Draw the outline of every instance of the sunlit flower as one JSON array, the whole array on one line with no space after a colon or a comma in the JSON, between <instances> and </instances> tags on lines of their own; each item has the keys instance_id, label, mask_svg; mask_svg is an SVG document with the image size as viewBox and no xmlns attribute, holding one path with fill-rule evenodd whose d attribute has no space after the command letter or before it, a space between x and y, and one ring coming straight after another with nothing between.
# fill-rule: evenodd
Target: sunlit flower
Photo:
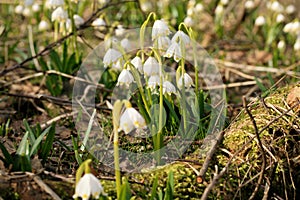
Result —
<instances>
[{"instance_id":1,"label":"sunlit flower","mask_svg":"<svg viewBox=\"0 0 300 200\"><path fill-rule=\"evenodd\" d=\"M141 58L138 56L134 57L131 61L131 64L134 65L135 68L141 73L143 73L143 66Z\"/></svg>"},{"instance_id":2,"label":"sunlit flower","mask_svg":"<svg viewBox=\"0 0 300 200\"><path fill-rule=\"evenodd\" d=\"M106 26L106 22L101 18L98 18L94 20L91 25L95 27L105 27Z\"/></svg>"},{"instance_id":3,"label":"sunlit flower","mask_svg":"<svg viewBox=\"0 0 300 200\"><path fill-rule=\"evenodd\" d=\"M201 3L197 3L195 7L195 11L199 13L200 12L204 10L204 8L202 4Z\"/></svg>"},{"instance_id":4,"label":"sunlit flower","mask_svg":"<svg viewBox=\"0 0 300 200\"><path fill-rule=\"evenodd\" d=\"M61 6L65 5L64 4L64 0L47 0L46 5L46 7L51 8L55 8Z\"/></svg>"},{"instance_id":5,"label":"sunlit flower","mask_svg":"<svg viewBox=\"0 0 300 200\"><path fill-rule=\"evenodd\" d=\"M278 12L279 13L283 11L284 9L282 5L277 1L274 1L268 5L269 9L275 12Z\"/></svg>"},{"instance_id":6,"label":"sunlit flower","mask_svg":"<svg viewBox=\"0 0 300 200\"><path fill-rule=\"evenodd\" d=\"M194 8L191 7L187 9L187 15L189 16L193 16L194 12Z\"/></svg>"},{"instance_id":7,"label":"sunlit flower","mask_svg":"<svg viewBox=\"0 0 300 200\"><path fill-rule=\"evenodd\" d=\"M160 85L160 77L157 75L153 75L152 77L151 75L148 81L148 87L152 89L156 88L155 87Z\"/></svg>"},{"instance_id":8,"label":"sunlit flower","mask_svg":"<svg viewBox=\"0 0 300 200\"><path fill-rule=\"evenodd\" d=\"M182 58L180 46L177 42L172 42L172 43L168 49L167 50L164 56L165 57L172 58L170 57L174 56L174 60L177 62Z\"/></svg>"},{"instance_id":9,"label":"sunlit flower","mask_svg":"<svg viewBox=\"0 0 300 200\"><path fill-rule=\"evenodd\" d=\"M37 12L40 11L40 5L38 3L34 3L32 6L32 10L33 12Z\"/></svg>"},{"instance_id":10,"label":"sunlit flower","mask_svg":"<svg viewBox=\"0 0 300 200\"><path fill-rule=\"evenodd\" d=\"M106 67L112 64L112 63L116 63L117 61L122 55L120 52L112 48L109 48L104 56L103 60L104 66L105 67Z\"/></svg>"},{"instance_id":11,"label":"sunlit flower","mask_svg":"<svg viewBox=\"0 0 300 200\"><path fill-rule=\"evenodd\" d=\"M100 195L101 194L106 195L100 182L94 175L90 173L86 173L78 182L75 189L75 193L73 196L74 199L80 197L83 199L81 200L88 200L91 195L92 195L93 198L98 199Z\"/></svg>"},{"instance_id":12,"label":"sunlit flower","mask_svg":"<svg viewBox=\"0 0 300 200\"><path fill-rule=\"evenodd\" d=\"M154 40L158 38L159 37L163 36L167 36L171 33L169 29L167 23L166 25L165 21L161 20L156 20L154 23L152 30L152 40Z\"/></svg>"},{"instance_id":13,"label":"sunlit flower","mask_svg":"<svg viewBox=\"0 0 300 200\"><path fill-rule=\"evenodd\" d=\"M256 26L263 26L266 22L266 21L264 16L260 16L256 18L255 23Z\"/></svg>"},{"instance_id":14,"label":"sunlit flower","mask_svg":"<svg viewBox=\"0 0 300 200\"><path fill-rule=\"evenodd\" d=\"M29 7L25 7L23 10L22 14L26 17L28 17L32 15L32 12L30 8Z\"/></svg>"},{"instance_id":15,"label":"sunlit flower","mask_svg":"<svg viewBox=\"0 0 300 200\"><path fill-rule=\"evenodd\" d=\"M277 45L277 47L280 51L284 51L284 50L286 46L285 41L284 40L280 40Z\"/></svg>"},{"instance_id":16,"label":"sunlit flower","mask_svg":"<svg viewBox=\"0 0 300 200\"><path fill-rule=\"evenodd\" d=\"M59 7L55 9L52 13L51 17L51 21L65 22L68 18L68 13L61 7Z\"/></svg>"},{"instance_id":17,"label":"sunlit flower","mask_svg":"<svg viewBox=\"0 0 300 200\"><path fill-rule=\"evenodd\" d=\"M38 26L38 30L41 31L45 31L49 29L50 27L49 23L47 21L43 20L41 20Z\"/></svg>"},{"instance_id":18,"label":"sunlit flower","mask_svg":"<svg viewBox=\"0 0 300 200\"><path fill-rule=\"evenodd\" d=\"M159 75L160 69L160 67L156 59L155 58L150 56L145 62L143 68L144 74L147 76Z\"/></svg>"},{"instance_id":19,"label":"sunlit flower","mask_svg":"<svg viewBox=\"0 0 300 200\"><path fill-rule=\"evenodd\" d=\"M189 16L187 16L184 20L184 24L188 26L189 27L193 26L194 24L194 23L193 19Z\"/></svg>"},{"instance_id":20,"label":"sunlit flower","mask_svg":"<svg viewBox=\"0 0 300 200\"><path fill-rule=\"evenodd\" d=\"M24 7L21 5L17 5L14 10L16 14L22 14Z\"/></svg>"},{"instance_id":21,"label":"sunlit flower","mask_svg":"<svg viewBox=\"0 0 300 200\"><path fill-rule=\"evenodd\" d=\"M230 0L222 0L219 2L223 5L227 5L229 1Z\"/></svg>"},{"instance_id":22,"label":"sunlit flower","mask_svg":"<svg viewBox=\"0 0 300 200\"><path fill-rule=\"evenodd\" d=\"M131 107L127 108L126 109L120 118L120 124L119 131L123 130L125 133L126 134L127 134L136 128L144 128L146 125L145 119L142 116L137 110Z\"/></svg>"},{"instance_id":23,"label":"sunlit flower","mask_svg":"<svg viewBox=\"0 0 300 200\"><path fill-rule=\"evenodd\" d=\"M191 77L186 73L184 73L184 75L180 77L177 83L178 88L182 88L183 84L186 88L190 88L193 84L193 81Z\"/></svg>"},{"instance_id":24,"label":"sunlit flower","mask_svg":"<svg viewBox=\"0 0 300 200\"><path fill-rule=\"evenodd\" d=\"M177 31L174 35L171 40L173 42L171 43L176 42L180 43L178 42L182 41L185 45L188 44L190 41L190 39L188 35L183 32L184 31L178 30L180 31Z\"/></svg>"},{"instance_id":25,"label":"sunlit flower","mask_svg":"<svg viewBox=\"0 0 300 200\"><path fill-rule=\"evenodd\" d=\"M119 75L117 85L124 85L129 86L133 81L134 83L134 79L130 71L126 69L123 69Z\"/></svg>"},{"instance_id":26,"label":"sunlit flower","mask_svg":"<svg viewBox=\"0 0 300 200\"><path fill-rule=\"evenodd\" d=\"M131 49L131 44L129 39L125 38L123 39L122 39L120 43L123 48L127 51Z\"/></svg>"},{"instance_id":27,"label":"sunlit flower","mask_svg":"<svg viewBox=\"0 0 300 200\"><path fill-rule=\"evenodd\" d=\"M78 14L74 14L73 18L74 20L75 26L78 28L80 26L84 23L84 19L80 16Z\"/></svg>"},{"instance_id":28,"label":"sunlit flower","mask_svg":"<svg viewBox=\"0 0 300 200\"><path fill-rule=\"evenodd\" d=\"M163 84L163 91L164 95L165 93L169 94L174 93L176 92L176 88L175 87L172 83L168 81L164 81Z\"/></svg>"},{"instance_id":29,"label":"sunlit flower","mask_svg":"<svg viewBox=\"0 0 300 200\"><path fill-rule=\"evenodd\" d=\"M300 22L298 21L296 21L292 23L292 26L291 33L298 34L300 31Z\"/></svg>"},{"instance_id":30,"label":"sunlit flower","mask_svg":"<svg viewBox=\"0 0 300 200\"><path fill-rule=\"evenodd\" d=\"M300 49L300 34L299 37L298 35L294 45L294 49L295 51L299 51Z\"/></svg>"},{"instance_id":31,"label":"sunlit flower","mask_svg":"<svg viewBox=\"0 0 300 200\"><path fill-rule=\"evenodd\" d=\"M140 1L140 6L142 10L142 11L146 12L150 12L152 8L152 5L150 1Z\"/></svg>"},{"instance_id":32,"label":"sunlit flower","mask_svg":"<svg viewBox=\"0 0 300 200\"><path fill-rule=\"evenodd\" d=\"M113 63L112 63L111 67L114 69L119 70L117 71L121 71L122 68L123 70L124 63L123 59L117 59L117 61Z\"/></svg>"},{"instance_id":33,"label":"sunlit flower","mask_svg":"<svg viewBox=\"0 0 300 200\"><path fill-rule=\"evenodd\" d=\"M277 23L280 23L285 21L285 16L284 15L280 13L280 14L277 15L276 20Z\"/></svg>"},{"instance_id":34,"label":"sunlit flower","mask_svg":"<svg viewBox=\"0 0 300 200\"><path fill-rule=\"evenodd\" d=\"M220 16L223 15L224 11L224 6L222 4L218 4L215 10L215 12L216 16Z\"/></svg>"},{"instance_id":35,"label":"sunlit flower","mask_svg":"<svg viewBox=\"0 0 300 200\"><path fill-rule=\"evenodd\" d=\"M250 10L254 8L255 4L253 0L247 0L245 3L245 8L248 10Z\"/></svg>"},{"instance_id":36,"label":"sunlit flower","mask_svg":"<svg viewBox=\"0 0 300 200\"><path fill-rule=\"evenodd\" d=\"M285 10L287 14L291 14L295 13L296 9L297 8L293 5L291 4L287 6Z\"/></svg>"},{"instance_id":37,"label":"sunlit flower","mask_svg":"<svg viewBox=\"0 0 300 200\"><path fill-rule=\"evenodd\" d=\"M283 31L286 33L290 33L292 31L293 27L293 22L289 22L291 23L288 23L284 26Z\"/></svg>"}]
</instances>

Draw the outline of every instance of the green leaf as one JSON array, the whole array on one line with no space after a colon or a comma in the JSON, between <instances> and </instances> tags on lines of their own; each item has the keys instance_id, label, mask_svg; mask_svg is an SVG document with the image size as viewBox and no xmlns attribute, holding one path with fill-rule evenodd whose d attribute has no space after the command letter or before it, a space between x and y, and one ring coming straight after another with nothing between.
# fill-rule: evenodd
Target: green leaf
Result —
<instances>
[{"instance_id":1,"label":"green leaf","mask_svg":"<svg viewBox=\"0 0 300 200\"><path fill-rule=\"evenodd\" d=\"M8 167L9 165L13 163L13 159L12 157L7 150L2 142L0 142L0 148L5 159L3 160L5 165Z\"/></svg>"},{"instance_id":2,"label":"green leaf","mask_svg":"<svg viewBox=\"0 0 300 200\"><path fill-rule=\"evenodd\" d=\"M26 132L22 139L16 152L16 154L21 155L26 155L27 149L27 147L28 141L27 141L29 133L27 130Z\"/></svg>"},{"instance_id":3,"label":"green leaf","mask_svg":"<svg viewBox=\"0 0 300 200\"><path fill-rule=\"evenodd\" d=\"M36 139L34 134L28 123L26 119L24 119L23 122L26 130L29 134L29 136L31 144L34 144Z\"/></svg>"},{"instance_id":4,"label":"green leaf","mask_svg":"<svg viewBox=\"0 0 300 200\"><path fill-rule=\"evenodd\" d=\"M47 130L44 130L48 132L48 134L43 145L42 146L40 156L41 159L46 160L50 151L51 150L54 139L55 133L55 123L53 123L50 128L49 131L46 129Z\"/></svg>"},{"instance_id":5,"label":"green leaf","mask_svg":"<svg viewBox=\"0 0 300 200\"><path fill-rule=\"evenodd\" d=\"M157 194L158 180L158 174L156 174L156 176L152 186L151 196L150 200L154 200L156 198Z\"/></svg>"},{"instance_id":6,"label":"green leaf","mask_svg":"<svg viewBox=\"0 0 300 200\"><path fill-rule=\"evenodd\" d=\"M44 137L49 131L51 127L48 127L48 128L44 130L42 134L37 138L33 144L33 145L30 152L30 156L32 156L36 151L39 145Z\"/></svg>"},{"instance_id":7,"label":"green leaf","mask_svg":"<svg viewBox=\"0 0 300 200\"><path fill-rule=\"evenodd\" d=\"M120 200L130 200L131 196L131 193L130 186L126 178L124 178L123 181L123 183L121 187L120 198Z\"/></svg>"},{"instance_id":8,"label":"green leaf","mask_svg":"<svg viewBox=\"0 0 300 200\"><path fill-rule=\"evenodd\" d=\"M164 200L173 200L174 186L174 176L173 171L170 171L168 175L167 187L165 195Z\"/></svg>"}]
</instances>

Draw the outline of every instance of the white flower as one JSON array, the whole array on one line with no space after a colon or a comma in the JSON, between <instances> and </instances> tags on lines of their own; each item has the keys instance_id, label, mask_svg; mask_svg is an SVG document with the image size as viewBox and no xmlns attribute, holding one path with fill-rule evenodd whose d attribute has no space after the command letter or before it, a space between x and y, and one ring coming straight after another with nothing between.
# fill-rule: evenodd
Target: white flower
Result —
<instances>
[{"instance_id":1,"label":"white flower","mask_svg":"<svg viewBox=\"0 0 300 200\"><path fill-rule=\"evenodd\" d=\"M25 7L22 13L25 17L28 17L32 15L32 12L30 8L29 7Z\"/></svg>"},{"instance_id":2,"label":"white flower","mask_svg":"<svg viewBox=\"0 0 300 200\"><path fill-rule=\"evenodd\" d=\"M50 27L49 23L47 21L43 20L41 20L38 26L38 30L41 31L45 31L49 29Z\"/></svg>"},{"instance_id":3,"label":"white flower","mask_svg":"<svg viewBox=\"0 0 300 200\"><path fill-rule=\"evenodd\" d=\"M35 2L32 6L32 10L35 12L41 11L40 10L40 5L36 3Z\"/></svg>"},{"instance_id":4,"label":"white flower","mask_svg":"<svg viewBox=\"0 0 300 200\"><path fill-rule=\"evenodd\" d=\"M73 17L75 25L77 28L83 24L84 23L84 19L80 16L76 14L75 13Z\"/></svg>"},{"instance_id":5,"label":"white flower","mask_svg":"<svg viewBox=\"0 0 300 200\"><path fill-rule=\"evenodd\" d=\"M112 63L111 67L114 69L119 70L117 71L121 71L121 69L123 69L124 64L123 59L118 59L116 62Z\"/></svg>"},{"instance_id":6,"label":"white flower","mask_svg":"<svg viewBox=\"0 0 300 200\"><path fill-rule=\"evenodd\" d=\"M193 81L191 77L186 73L184 73L184 75L180 77L177 83L178 88L182 88L183 84L186 88L190 88L193 84Z\"/></svg>"},{"instance_id":7,"label":"white flower","mask_svg":"<svg viewBox=\"0 0 300 200\"><path fill-rule=\"evenodd\" d=\"M255 21L255 25L257 26L261 26L265 24L266 22L265 17L263 16L258 16Z\"/></svg>"},{"instance_id":8,"label":"white flower","mask_svg":"<svg viewBox=\"0 0 300 200\"><path fill-rule=\"evenodd\" d=\"M120 124L119 131L123 130L125 133L126 134L127 134L136 128L144 128L146 125L145 119L142 116L137 110L131 107L130 108L126 108L126 109L120 118Z\"/></svg>"},{"instance_id":9,"label":"white flower","mask_svg":"<svg viewBox=\"0 0 300 200\"><path fill-rule=\"evenodd\" d=\"M155 87L160 85L160 77L157 75L153 75L152 77L151 75L148 81L148 87L152 89L156 88Z\"/></svg>"},{"instance_id":10,"label":"white flower","mask_svg":"<svg viewBox=\"0 0 300 200\"><path fill-rule=\"evenodd\" d=\"M283 11L284 9L282 5L277 1L272 2L269 6L269 9L275 12L279 12L278 13Z\"/></svg>"},{"instance_id":11,"label":"white flower","mask_svg":"<svg viewBox=\"0 0 300 200\"><path fill-rule=\"evenodd\" d=\"M297 38L294 45L294 49L295 51L299 51L300 49L300 36L297 36Z\"/></svg>"},{"instance_id":12,"label":"white flower","mask_svg":"<svg viewBox=\"0 0 300 200\"><path fill-rule=\"evenodd\" d=\"M224 6L222 4L218 4L215 10L216 17L217 16L221 16L224 12Z\"/></svg>"},{"instance_id":13,"label":"white flower","mask_svg":"<svg viewBox=\"0 0 300 200\"><path fill-rule=\"evenodd\" d=\"M51 21L65 22L68 18L68 13L61 7L59 7L55 9L52 13L51 17Z\"/></svg>"},{"instance_id":14,"label":"white flower","mask_svg":"<svg viewBox=\"0 0 300 200\"><path fill-rule=\"evenodd\" d=\"M281 14L278 14L276 18L276 22L279 23L284 22L285 18L285 16L284 15L280 13Z\"/></svg>"},{"instance_id":15,"label":"white flower","mask_svg":"<svg viewBox=\"0 0 300 200\"><path fill-rule=\"evenodd\" d=\"M154 40L158 38L159 37L163 36L167 36L171 33L169 29L167 24L162 20L156 20L154 23L152 30L152 40Z\"/></svg>"},{"instance_id":16,"label":"white flower","mask_svg":"<svg viewBox=\"0 0 300 200\"><path fill-rule=\"evenodd\" d=\"M170 57L174 56L174 60L177 62L180 62L178 61L182 58L180 46L177 42L172 42L172 43L168 49L167 50L164 56L165 57L172 58Z\"/></svg>"},{"instance_id":17,"label":"white flower","mask_svg":"<svg viewBox=\"0 0 300 200\"><path fill-rule=\"evenodd\" d=\"M97 27L106 26L106 22L101 18L98 18L94 20L91 25L95 27Z\"/></svg>"},{"instance_id":18,"label":"white flower","mask_svg":"<svg viewBox=\"0 0 300 200\"><path fill-rule=\"evenodd\" d=\"M222 0L219 2L223 5L227 5L229 1L230 0Z\"/></svg>"},{"instance_id":19,"label":"white flower","mask_svg":"<svg viewBox=\"0 0 300 200\"><path fill-rule=\"evenodd\" d=\"M106 67L112 64L112 63L116 63L117 61L122 55L120 52L112 48L109 48L105 54L103 59L104 67Z\"/></svg>"},{"instance_id":20,"label":"white flower","mask_svg":"<svg viewBox=\"0 0 300 200\"><path fill-rule=\"evenodd\" d=\"M140 1L140 6L142 10L142 11L146 12L150 12L152 8L152 5L150 1Z\"/></svg>"},{"instance_id":21,"label":"white flower","mask_svg":"<svg viewBox=\"0 0 300 200\"><path fill-rule=\"evenodd\" d=\"M133 81L134 83L134 79L133 77L129 70L125 69L123 69L119 75L118 79L117 86L120 85L125 85L129 86Z\"/></svg>"},{"instance_id":22,"label":"white flower","mask_svg":"<svg viewBox=\"0 0 300 200\"><path fill-rule=\"evenodd\" d=\"M291 23L288 23L284 26L283 31L286 33L290 33L293 28L293 22L289 22Z\"/></svg>"},{"instance_id":23,"label":"white flower","mask_svg":"<svg viewBox=\"0 0 300 200\"><path fill-rule=\"evenodd\" d=\"M79 181L76 186L75 190L75 194L73 196L74 199L80 197L83 199L81 200L88 200L91 195L96 199L98 199L100 195L101 194L105 195L103 188L100 182L94 175L90 173L86 173Z\"/></svg>"},{"instance_id":24,"label":"white flower","mask_svg":"<svg viewBox=\"0 0 300 200\"><path fill-rule=\"evenodd\" d=\"M194 13L194 9L191 7L187 9L187 16L192 16Z\"/></svg>"},{"instance_id":25,"label":"white flower","mask_svg":"<svg viewBox=\"0 0 300 200\"><path fill-rule=\"evenodd\" d=\"M140 57L137 56L135 57L131 60L131 64L134 65L135 68L141 73L143 73L143 66L142 61Z\"/></svg>"},{"instance_id":26,"label":"white flower","mask_svg":"<svg viewBox=\"0 0 300 200\"><path fill-rule=\"evenodd\" d=\"M51 8L55 8L61 6L65 5L64 4L64 0L47 0L46 5L46 7Z\"/></svg>"},{"instance_id":27,"label":"white flower","mask_svg":"<svg viewBox=\"0 0 300 200\"><path fill-rule=\"evenodd\" d=\"M160 69L160 67L157 61L154 57L148 57L148 58L145 62L143 68L144 74L147 76L159 75Z\"/></svg>"},{"instance_id":28,"label":"white flower","mask_svg":"<svg viewBox=\"0 0 300 200\"><path fill-rule=\"evenodd\" d=\"M169 38L170 37L164 36L160 36L162 37L158 37L157 40L157 46L156 48L161 51L165 51L169 46L171 42Z\"/></svg>"},{"instance_id":29,"label":"white flower","mask_svg":"<svg viewBox=\"0 0 300 200\"><path fill-rule=\"evenodd\" d=\"M291 33L298 34L298 33L300 30L300 22L298 21L296 21L292 23L292 26Z\"/></svg>"},{"instance_id":30,"label":"white flower","mask_svg":"<svg viewBox=\"0 0 300 200\"><path fill-rule=\"evenodd\" d=\"M174 93L176 92L176 88L175 87L172 83L168 81L164 81L163 84L163 91L164 95L165 93L169 94Z\"/></svg>"},{"instance_id":31,"label":"white flower","mask_svg":"<svg viewBox=\"0 0 300 200\"><path fill-rule=\"evenodd\" d=\"M122 25L118 25L116 29L115 28L115 32L116 36L122 36L125 32L125 30Z\"/></svg>"},{"instance_id":32,"label":"white flower","mask_svg":"<svg viewBox=\"0 0 300 200\"><path fill-rule=\"evenodd\" d=\"M16 14L22 14L24 7L21 5L17 5L14 10Z\"/></svg>"},{"instance_id":33,"label":"white flower","mask_svg":"<svg viewBox=\"0 0 300 200\"><path fill-rule=\"evenodd\" d=\"M297 8L293 5L291 4L287 6L285 10L287 14L291 14L295 13L296 9Z\"/></svg>"},{"instance_id":34,"label":"white flower","mask_svg":"<svg viewBox=\"0 0 300 200\"><path fill-rule=\"evenodd\" d=\"M120 43L123 48L127 51L131 49L131 44L129 39L125 38L123 39L122 39Z\"/></svg>"},{"instance_id":35,"label":"white flower","mask_svg":"<svg viewBox=\"0 0 300 200\"><path fill-rule=\"evenodd\" d=\"M190 39L188 35L183 32L184 31L178 30L180 31L177 31L174 35L171 40L172 44L174 42L178 42L178 44L181 40L185 45L188 44L190 41Z\"/></svg>"},{"instance_id":36,"label":"white flower","mask_svg":"<svg viewBox=\"0 0 300 200\"><path fill-rule=\"evenodd\" d=\"M277 48L282 51L285 49L286 45L284 40L280 40L277 45Z\"/></svg>"},{"instance_id":37,"label":"white flower","mask_svg":"<svg viewBox=\"0 0 300 200\"><path fill-rule=\"evenodd\" d=\"M253 9L255 5L253 0L247 0L245 3L245 7L248 11L249 10Z\"/></svg>"},{"instance_id":38,"label":"white flower","mask_svg":"<svg viewBox=\"0 0 300 200\"><path fill-rule=\"evenodd\" d=\"M189 16L188 16L184 19L184 23L189 27L193 26L194 22L192 18Z\"/></svg>"},{"instance_id":39,"label":"white flower","mask_svg":"<svg viewBox=\"0 0 300 200\"><path fill-rule=\"evenodd\" d=\"M197 3L195 7L195 11L199 13L200 12L204 10L204 8L202 4L201 3Z\"/></svg>"}]
</instances>

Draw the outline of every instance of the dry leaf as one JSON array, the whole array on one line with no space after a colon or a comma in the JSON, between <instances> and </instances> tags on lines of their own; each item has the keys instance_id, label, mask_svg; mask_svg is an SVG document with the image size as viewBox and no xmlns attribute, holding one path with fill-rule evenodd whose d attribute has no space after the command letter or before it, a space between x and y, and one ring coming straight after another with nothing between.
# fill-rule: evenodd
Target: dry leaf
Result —
<instances>
[{"instance_id":1,"label":"dry leaf","mask_svg":"<svg viewBox=\"0 0 300 200\"><path fill-rule=\"evenodd\" d=\"M295 105L296 104L298 104L298 106L296 106L293 110L296 112L300 112L300 103L299 105L300 99L300 87L294 87L290 92L288 95L286 100L289 106L291 107Z\"/></svg>"}]
</instances>

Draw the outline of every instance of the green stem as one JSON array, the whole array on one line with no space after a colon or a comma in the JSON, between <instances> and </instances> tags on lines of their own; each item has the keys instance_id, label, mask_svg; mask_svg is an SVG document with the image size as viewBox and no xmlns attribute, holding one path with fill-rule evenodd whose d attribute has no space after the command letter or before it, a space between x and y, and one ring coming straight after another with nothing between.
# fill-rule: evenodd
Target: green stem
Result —
<instances>
[{"instance_id":1,"label":"green stem","mask_svg":"<svg viewBox=\"0 0 300 200\"><path fill-rule=\"evenodd\" d=\"M186 114L186 109L185 94L185 87L184 72L185 74L184 65L184 59L181 59L180 64L181 64L182 84L182 96L181 98L182 102L181 100L182 111L183 119L184 127L184 131L185 133L187 127L186 123L187 125Z\"/></svg>"},{"instance_id":2,"label":"green stem","mask_svg":"<svg viewBox=\"0 0 300 200\"><path fill-rule=\"evenodd\" d=\"M121 187L121 177L119 161L119 156L118 139L118 130L116 129L114 129L114 139L113 143L114 147L114 157L115 171L116 181L117 195L117 199L120 199Z\"/></svg>"}]
</instances>

